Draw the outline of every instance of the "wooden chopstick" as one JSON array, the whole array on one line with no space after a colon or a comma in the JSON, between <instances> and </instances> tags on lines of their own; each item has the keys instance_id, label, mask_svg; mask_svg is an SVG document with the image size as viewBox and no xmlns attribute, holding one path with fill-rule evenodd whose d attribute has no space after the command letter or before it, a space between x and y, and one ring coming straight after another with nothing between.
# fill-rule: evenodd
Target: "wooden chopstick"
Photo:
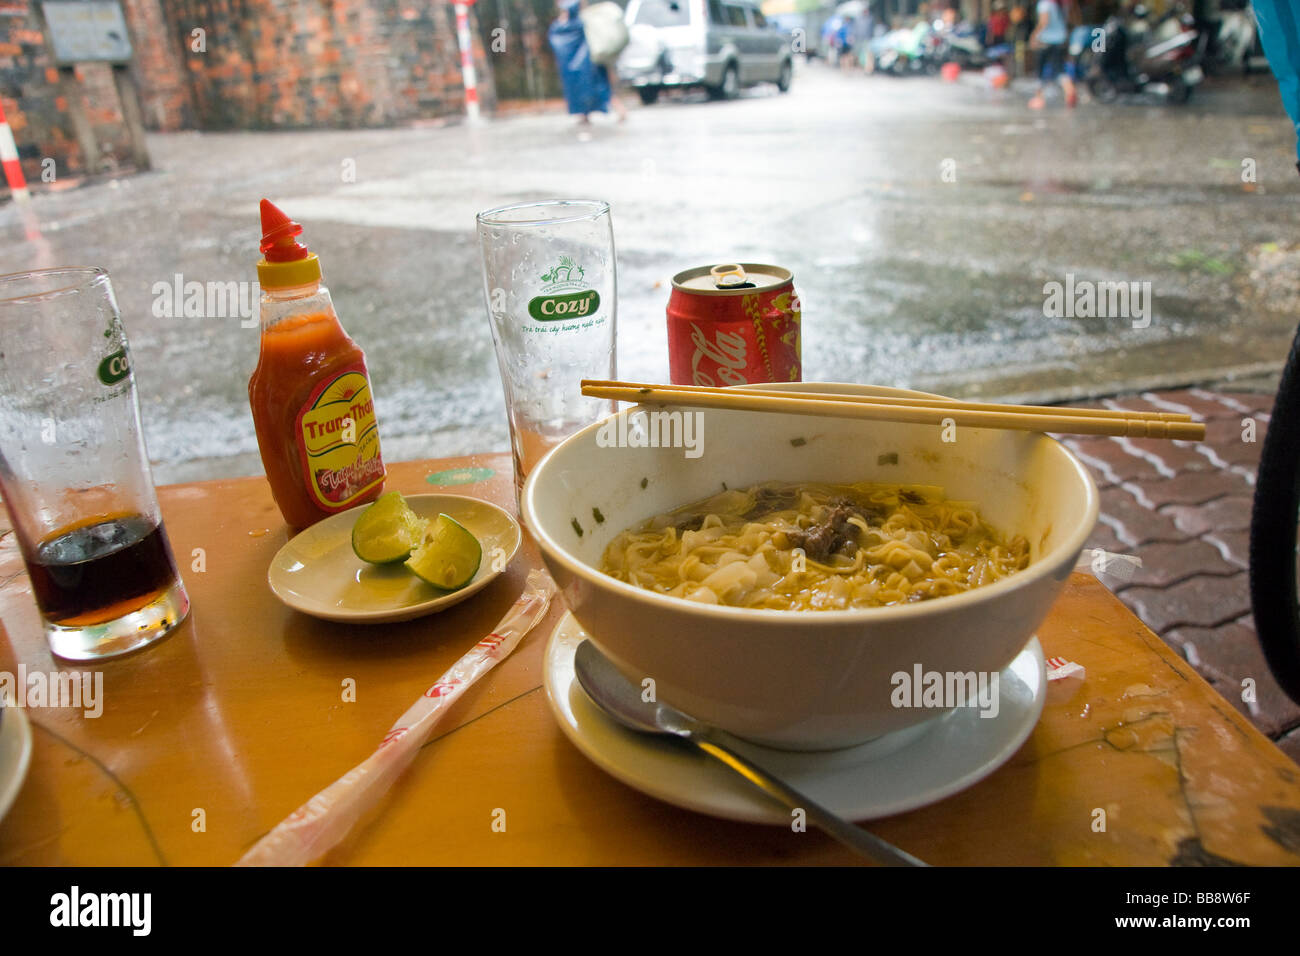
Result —
<instances>
[{"instance_id":1,"label":"wooden chopstick","mask_svg":"<svg viewBox=\"0 0 1300 956\"><path fill-rule=\"evenodd\" d=\"M983 410L978 403L962 403L972 407L934 407L922 405L873 403L858 396L846 401L844 396L816 393L797 393L816 397L800 397L779 391L715 389L685 386L608 383L584 380L581 393L586 396L638 403L669 404L730 410L745 410L919 424L945 425L947 419L957 426L1024 430L1038 432L1190 440L1204 440L1205 424L1194 422L1060 414L1054 408L1049 412Z\"/></svg>"},{"instance_id":2,"label":"wooden chopstick","mask_svg":"<svg viewBox=\"0 0 1300 956\"><path fill-rule=\"evenodd\" d=\"M701 394L746 394L819 400L830 398L839 401L869 404L962 409L977 411L999 411L1011 413L1037 413L1092 418L1111 418L1128 420L1175 421L1192 422L1191 416L1183 413L1137 411L1030 405L970 402L948 399L930 399L899 397L767 389L760 386L738 386L727 388L679 385L667 386L611 380L588 380L582 382L583 386L630 388L669 388Z\"/></svg>"}]
</instances>

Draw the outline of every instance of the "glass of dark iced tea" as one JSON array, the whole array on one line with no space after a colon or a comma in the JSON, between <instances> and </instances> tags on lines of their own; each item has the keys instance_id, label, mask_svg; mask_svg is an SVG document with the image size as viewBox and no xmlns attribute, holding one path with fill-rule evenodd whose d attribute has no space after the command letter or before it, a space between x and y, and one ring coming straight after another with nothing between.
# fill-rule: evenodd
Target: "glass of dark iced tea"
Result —
<instances>
[{"instance_id":1,"label":"glass of dark iced tea","mask_svg":"<svg viewBox=\"0 0 1300 956\"><path fill-rule=\"evenodd\" d=\"M183 620L190 607L162 522L144 445L128 344L107 272L92 268L63 268L0 276L0 490L24 558L52 653L70 661L97 661L134 651L162 638Z\"/></svg>"}]
</instances>

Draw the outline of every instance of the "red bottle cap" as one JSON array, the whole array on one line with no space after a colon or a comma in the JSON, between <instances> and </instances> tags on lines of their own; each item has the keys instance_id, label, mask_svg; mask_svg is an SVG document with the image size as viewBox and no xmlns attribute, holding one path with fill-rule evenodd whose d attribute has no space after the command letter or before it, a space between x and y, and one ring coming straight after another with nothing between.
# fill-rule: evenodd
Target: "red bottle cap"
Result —
<instances>
[{"instance_id":1,"label":"red bottle cap","mask_svg":"<svg viewBox=\"0 0 1300 956\"><path fill-rule=\"evenodd\" d=\"M264 197L260 204L261 225L263 234L260 249L267 262L290 262L306 258L310 254L309 250L294 238L303 232L301 225L291 220L287 215Z\"/></svg>"},{"instance_id":2,"label":"red bottle cap","mask_svg":"<svg viewBox=\"0 0 1300 956\"><path fill-rule=\"evenodd\" d=\"M318 258L294 238L302 233L302 227L265 198L259 204L263 236L259 246L264 258L258 263L259 284L265 289L297 288L320 282L321 274Z\"/></svg>"}]
</instances>

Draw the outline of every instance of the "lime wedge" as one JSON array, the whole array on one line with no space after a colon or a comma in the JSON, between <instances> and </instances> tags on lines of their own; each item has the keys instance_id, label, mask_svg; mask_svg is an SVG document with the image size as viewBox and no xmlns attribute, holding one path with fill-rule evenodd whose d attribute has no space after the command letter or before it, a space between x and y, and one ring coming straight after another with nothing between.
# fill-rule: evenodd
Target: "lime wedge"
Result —
<instances>
[{"instance_id":1,"label":"lime wedge","mask_svg":"<svg viewBox=\"0 0 1300 956\"><path fill-rule=\"evenodd\" d=\"M422 539L429 522L414 513L398 492L392 491L382 495L362 513L354 525L352 533L352 546L355 554L364 561L376 564L387 564L405 560Z\"/></svg>"},{"instance_id":2,"label":"lime wedge","mask_svg":"<svg viewBox=\"0 0 1300 956\"><path fill-rule=\"evenodd\" d=\"M440 514L429 527L422 544L417 547L406 562L406 567L423 580L441 589L455 590L469 583L476 574L482 559L482 547L472 533L446 514Z\"/></svg>"}]
</instances>

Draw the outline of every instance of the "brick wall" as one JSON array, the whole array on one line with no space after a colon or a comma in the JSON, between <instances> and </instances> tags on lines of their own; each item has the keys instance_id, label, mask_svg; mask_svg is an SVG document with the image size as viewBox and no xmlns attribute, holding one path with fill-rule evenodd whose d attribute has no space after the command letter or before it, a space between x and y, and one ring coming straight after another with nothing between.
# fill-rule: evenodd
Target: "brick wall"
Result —
<instances>
[{"instance_id":1,"label":"brick wall","mask_svg":"<svg viewBox=\"0 0 1300 956\"><path fill-rule=\"evenodd\" d=\"M89 174L109 173L132 166L132 143L116 90L112 67L101 63L80 64L73 69L69 80L60 75L45 39L44 25L36 0L0 0L0 101L11 127L28 184L38 189L42 183L71 180ZM73 114L77 107L89 128L89 150L79 140ZM0 184L0 196L8 190Z\"/></svg>"},{"instance_id":2,"label":"brick wall","mask_svg":"<svg viewBox=\"0 0 1300 956\"><path fill-rule=\"evenodd\" d=\"M124 12L131 30L135 57L132 66L132 75L139 91L144 124L150 129L171 131L195 127L195 118L190 84L182 57L183 45L175 41L163 9L162 0L123 0Z\"/></svg>"},{"instance_id":3,"label":"brick wall","mask_svg":"<svg viewBox=\"0 0 1300 956\"><path fill-rule=\"evenodd\" d=\"M111 65L102 63L87 63L75 67L76 88L81 100L83 113L90 122L97 148L96 168L86 172L109 173L131 165L131 142L114 83Z\"/></svg>"},{"instance_id":4,"label":"brick wall","mask_svg":"<svg viewBox=\"0 0 1300 956\"><path fill-rule=\"evenodd\" d=\"M423 119L463 115L465 102L451 0L122 0L136 53L131 68L146 126L153 129L258 129L389 126ZM75 91L65 95L48 49L36 0L0 0L0 101L11 124L29 183L40 184L43 159L53 159L59 178L116 170L129 163L129 141L109 66L91 63L77 68ZM98 155L90 169L68 111L70 94L80 99L96 140ZM491 70L472 9L471 21L481 100L487 110L496 104Z\"/></svg>"},{"instance_id":5,"label":"brick wall","mask_svg":"<svg viewBox=\"0 0 1300 956\"><path fill-rule=\"evenodd\" d=\"M52 56L46 46L42 24L37 13L26 3L7 0L0 7L0 102L13 132L25 176L31 184L40 182L43 158L54 159L56 173L80 174L85 171L85 161L68 113L68 104L60 91Z\"/></svg>"},{"instance_id":6,"label":"brick wall","mask_svg":"<svg viewBox=\"0 0 1300 956\"><path fill-rule=\"evenodd\" d=\"M249 129L386 126L427 118L462 115L464 102L453 9L449 0L128 0L133 32L148 35L157 49L138 64L145 121L154 128ZM488 107L494 101L490 68L475 37L481 97Z\"/></svg>"},{"instance_id":7,"label":"brick wall","mask_svg":"<svg viewBox=\"0 0 1300 956\"><path fill-rule=\"evenodd\" d=\"M482 41L488 49L497 93L500 100L539 100L562 96L562 90L547 36L548 27L556 17L556 0L479 0L475 7Z\"/></svg>"},{"instance_id":8,"label":"brick wall","mask_svg":"<svg viewBox=\"0 0 1300 956\"><path fill-rule=\"evenodd\" d=\"M27 182L36 189L44 182L69 180L90 174L110 173L132 165L132 143L115 86L112 67L101 62L76 65L68 82L61 77L45 39L44 26L36 0L0 0L0 101L10 122ZM89 127L93 158L88 158L74 126L73 111L77 106ZM133 37L133 45L139 50L143 45Z\"/></svg>"}]
</instances>

